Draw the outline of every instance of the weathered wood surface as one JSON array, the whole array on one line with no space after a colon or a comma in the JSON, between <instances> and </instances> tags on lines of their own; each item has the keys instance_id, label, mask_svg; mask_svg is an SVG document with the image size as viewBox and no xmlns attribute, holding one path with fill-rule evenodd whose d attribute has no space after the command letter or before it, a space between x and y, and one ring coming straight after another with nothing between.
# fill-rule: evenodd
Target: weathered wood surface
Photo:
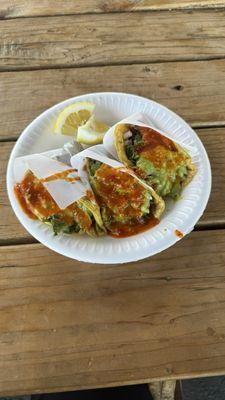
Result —
<instances>
[{"instance_id":1,"label":"weathered wood surface","mask_svg":"<svg viewBox=\"0 0 225 400\"><path fill-rule=\"evenodd\" d=\"M186 60L216 58L225 56L225 12L221 10L214 11L208 10L204 10L191 13L186 11L166 12L140 12L130 13L129 16L125 13L92 14L39 18L23 18L0 21L0 70L8 70L57 67L102 65L128 63L153 62L171 60Z\"/></svg>"},{"instance_id":2,"label":"weathered wood surface","mask_svg":"<svg viewBox=\"0 0 225 400\"><path fill-rule=\"evenodd\" d=\"M122 91L141 95L165 104L183 117L194 127L206 127L197 131L207 150L212 166L213 180L212 193L208 206L197 227L202 229L222 227L217 230L195 232L163 253L147 260L118 267L86 264L59 256L39 244L29 244L2 246L0 250L0 395L8 395L59 391L137 383L155 380L225 374L225 328L224 315L225 293L225 213L224 201L225 189L225 128L216 126L225 125L225 1L217 0L142 0L109 1L103 0L71 1L45 0L38 2L34 0L0 0L0 71L0 84L0 139L4 141L0 146L0 244L33 242L33 238L24 230L14 215L6 195L5 178L7 161L15 140L29 122L48 107L66 98L93 91Z\"/></svg>"},{"instance_id":3,"label":"weathered wood surface","mask_svg":"<svg viewBox=\"0 0 225 400\"><path fill-rule=\"evenodd\" d=\"M145 382L154 379L201 376L225 373L225 328L224 317L225 295L225 235L223 230L206 232L195 232L168 250L148 260L119 266L85 264L59 256L39 244L1 247L0 270L0 288L1 292L0 313L0 394L5 394L59 391L102 386L110 386L128 383Z\"/></svg>"},{"instance_id":4,"label":"weathered wood surface","mask_svg":"<svg viewBox=\"0 0 225 400\"><path fill-rule=\"evenodd\" d=\"M145 10L145 11L152 10L165 10L198 8L205 7L203 8L212 7L224 7L224 0L183 0L179 2L176 0L114 0L107 1L97 0L89 0L81 1L67 0L63 2L60 0L42 0L40 3L35 0L10 0L10 4L8 0L0 0L0 18L4 19L9 18L41 16L67 15L72 14L95 13L104 13L121 11L126 12Z\"/></svg>"},{"instance_id":5,"label":"weathered wood surface","mask_svg":"<svg viewBox=\"0 0 225 400\"><path fill-rule=\"evenodd\" d=\"M206 227L210 225L224 225L225 221L225 208L224 204L225 188L225 128L215 128L211 129L196 130L205 147L207 151L210 160L212 171L212 190L208 205L205 212L200 220L197 225L199 227Z\"/></svg>"},{"instance_id":6,"label":"weathered wood surface","mask_svg":"<svg viewBox=\"0 0 225 400\"><path fill-rule=\"evenodd\" d=\"M212 193L206 210L197 225L199 227L207 227L215 225L225 226L225 209L224 205L225 187L225 128L215 128L211 129L200 129L197 131L200 138L203 142L209 155L211 163L213 179L212 184ZM0 151L1 181L3 183L0 187L0 243L6 243L31 240L31 236L29 235L18 221L12 210L6 193L5 180L6 167L8 158L14 144L15 143L1 143Z\"/></svg>"},{"instance_id":7,"label":"weathered wood surface","mask_svg":"<svg viewBox=\"0 0 225 400\"><path fill-rule=\"evenodd\" d=\"M98 91L120 91L137 94L158 101L172 109L194 126L213 125L225 124L225 60L212 60L210 61L186 62L178 62L140 65L96 67L58 70L50 70L15 72L5 72L0 74L0 90L1 94L0 101L1 116L0 121L0 138L17 137L25 127L29 123L45 109L67 98L82 94Z\"/></svg>"},{"instance_id":8,"label":"weathered wood surface","mask_svg":"<svg viewBox=\"0 0 225 400\"><path fill-rule=\"evenodd\" d=\"M15 143L5 143L0 143L0 183L1 181L0 190L0 245L3 244L13 242L21 242L33 241L33 238L31 236L19 222L16 217L10 205L7 193L6 182L6 172L8 160L11 151ZM0 252L1 254L1 247Z\"/></svg>"}]
</instances>

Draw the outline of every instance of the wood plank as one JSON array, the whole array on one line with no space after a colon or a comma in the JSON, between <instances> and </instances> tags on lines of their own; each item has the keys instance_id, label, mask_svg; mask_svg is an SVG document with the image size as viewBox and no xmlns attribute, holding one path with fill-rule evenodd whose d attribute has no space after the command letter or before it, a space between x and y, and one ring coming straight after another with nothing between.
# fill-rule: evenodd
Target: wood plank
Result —
<instances>
[{"instance_id":1,"label":"wood plank","mask_svg":"<svg viewBox=\"0 0 225 400\"><path fill-rule=\"evenodd\" d=\"M225 128L215 128L213 129L206 129L196 130L205 147L209 157L211 165L212 173L212 189L209 201L206 209L202 217L197 224L197 227L203 227L211 224L214 225L225 225L225 209L224 205L225 185Z\"/></svg>"},{"instance_id":2,"label":"wood plank","mask_svg":"<svg viewBox=\"0 0 225 400\"><path fill-rule=\"evenodd\" d=\"M100 13L122 11L156 10L179 9L207 7L222 7L225 5L224 0L183 0L178 2L177 0L125 0L104 1L100 0L90 0L80 1L68 0L64 1L63 6L61 0L42 0L40 3L35 0L11 0L10 3L6 0L0 0L0 15L2 19L22 17L43 16L66 15L72 14L95 13Z\"/></svg>"},{"instance_id":3,"label":"wood plank","mask_svg":"<svg viewBox=\"0 0 225 400\"><path fill-rule=\"evenodd\" d=\"M0 395L9 395L40 392L48 392L146 382L152 379L168 379L225 374L225 326L224 317L225 295L225 230L207 232L195 232L162 254L141 262L118 266L85 264L62 257L39 245L9 246L1 249L0 267L0 286L1 292L0 315Z\"/></svg>"},{"instance_id":4,"label":"wood plank","mask_svg":"<svg viewBox=\"0 0 225 400\"><path fill-rule=\"evenodd\" d=\"M130 13L128 18L127 13L94 14L39 18L24 18L1 21L0 26L0 70L8 70L55 67L102 65L129 63L176 60L206 59L225 56L225 12L204 10L191 13L182 11L172 12L150 12Z\"/></svg>"},{"instance_id":5,"label":"wood plank","mask_svg":"<svg viewBox=\"0 0 225 400\"><path fill-rule=\"evenodd\" d=\"M25 242L34 240L31 236L23 227L19 222L16 217L10 205L7 193L6 184L6 172L8 160L11 151L15 143L1 143L0 148L0 179L1 183L0 188L0 244L8 243L11 239L14 243L16 242L25 241Z\"/></svg>"},{"instance_id":6,"label":"wood plank","mask_svg":"<svg viewBox=\"0 0 225 400\"><path fill-rule=\"evenodd\" d=\"M1 93L0 104L1 113L0 126L0 138L17 137L27 124L40 113L54 104L67 98L86 93L98 91L122 91L137 94L157 101L172 109L194 126L225 124L225 60L210 60L212 61L180 62L138 65L82 68L74 69L33 71L0 73L0 89Z\"/></svg>"},{"instance_id":7,"label":"wood plank","mask_svg":"<svg viewBox=\"0 0 225 400\"><path fill-rule=\"evenodd\" d=\"M225 182L225 128L215 128L211 129L203 129L197 131L201 140L204 144L209 155L211 163L213 179L212 182L212 193L206 210L199 222L197 226L202 228L212 226L225 224L225 209L224 204ZM17 220L12 210L8 200L5 184L5 176L7 161L14 143L9 143L1 143L0 152L0 160L1 182L4 182L0 187L0 243L6 243L31 240L31 237Z\"/></svg>"}]
</instances>

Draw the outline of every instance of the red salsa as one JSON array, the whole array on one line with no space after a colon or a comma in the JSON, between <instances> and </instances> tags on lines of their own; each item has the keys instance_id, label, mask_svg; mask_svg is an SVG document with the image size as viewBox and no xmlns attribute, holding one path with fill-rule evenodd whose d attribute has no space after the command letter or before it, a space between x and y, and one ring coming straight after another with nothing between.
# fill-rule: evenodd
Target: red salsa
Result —
<instances>
[{"instance_id":1,"label":"red salsa","mask_svg":"<svg viewBox=\"0 0 225 400\"><path fill-rule=\"evenodd\" d=\"M118 222L111 225L112 229L117 233L111 234L113 233L109 233L111 237L119 238L123 238L131 236L145 231L157 225L160 221L156 218L152 216L151 217L142 222L128 223L130 222L123 224Z\"/></svg>"},{"instance_id":2,"label":"red salsa","mask_svg":"<svg viewBox=\"0 0 225 400\"><path fill-rule=\"evenodd\" d=\"M151 216L143 218L143 213L141 208L145 200L146 189L135 177L120 169L111 167L103 163L100 168L96 171L95 175L97 179L97 199L100 205L105 208L105 212L107 216L108 223L109 235L119 238L131 236L149 229L159 223L158 219Z\"/></svg>"},{"instance_id":3,"label":"red salsa","mask_svg":"<svg viewBox=\"0 0 225 400\"><path fill-rule=\"evenodd\" d=\"M14 185L14 191L18 201L25 214L30 218L37 219L37 213L42 218L48 218L54 215L56 215L63 221L69 225L73 224L75 219L85 230L89 228L91 224L91 220L88 216L86 212L79 207L76 202L67 207L63 210L59 208L59 207L52 197L43 184L41 180L37 179L29 170L25 176L21 183ZM68 174L73 171L67 172L66 170L63 177L62 174L55 174L56 179L64 179L66 176L66 172ZM51 179L46 180L50 181Z\"/></svg>"},{"instance_id":4,"label":"red salsa","mask_svg":"<svg viewBox=\"0 0 225 400\"><path fill-rule=\"evenodd\" d=\"M184 234L180 231L176 229L175 231L175 235L181 239L182 237L183 239Z\"/></svg>"},{"instance_id":5,"label":"red salsa","mask_svg":"<svg viewBox=\"0 0 225 400\"><path fill-rule=\"evenodd\" d=\"M137 127L142 137L143 144L138 145L136 149L139 154L152 162L154 166L159 168L162 167L164 161L167 160L167 169L174 168L175 165L179 165L183 161L185 157L183 153L177 151L177 149L173 141L151 128ZM173 159L167 159L167 156L169 152L173 152Z\"/></svg>"}]
</instances>

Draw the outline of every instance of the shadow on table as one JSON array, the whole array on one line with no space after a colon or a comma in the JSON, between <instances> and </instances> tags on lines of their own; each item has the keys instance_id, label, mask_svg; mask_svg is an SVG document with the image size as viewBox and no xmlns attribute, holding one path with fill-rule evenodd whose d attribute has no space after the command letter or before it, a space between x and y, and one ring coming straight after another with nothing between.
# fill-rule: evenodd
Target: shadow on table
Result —
<instances>
[{"instance_id":1,"label":"shadow on table","mask_svg":"<svg viewBox=\"0 0 225 400\"><path fill-rule=\"evenodd\" d=\"M31 400L107 400L140 400L153 400L147 385L135 385L133 386L127 386L114 388L100 389L89 390L72 392L59 393L51 394L35 395L31 396Z\"/></svg>"},{"instance_id":2,"label":"shadow on table","mask_svg":"<svg viewBox=\"0 0 225 400\"><path fill-rule=\"evenodd\" d=\"M135 385L133 386L128 386L116 388L100 389L72 392L28 396L12 397L0 397L0 400L73 400L112 400L153 400L149 392L147 385ZM221 376L219 377L201 378L182 381L182 400L225 400L225 376ZM177 393L177 399L181 399L181 394Z\"/></svg>"}]
</instances>

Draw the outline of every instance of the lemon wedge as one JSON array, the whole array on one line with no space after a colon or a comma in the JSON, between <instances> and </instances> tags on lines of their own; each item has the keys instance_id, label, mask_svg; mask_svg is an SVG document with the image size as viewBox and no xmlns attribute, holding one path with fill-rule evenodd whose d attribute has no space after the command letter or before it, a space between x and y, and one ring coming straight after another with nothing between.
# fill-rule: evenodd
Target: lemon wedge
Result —
<instances>
[{"instance_id":1,"label":"lemon wedge","mask_svg":"<svg viewBox=\"0 0 225 400\"><path fill-rule=\"evenodd\" d=\"M54 132L60 134L65 135L76 136L77 132L79 126L84 125L89 120L93 113L95 106L93 103L87 102L77 102L66 107L59 115L55 123Z\"/></svg>"},{"instance_id":2,"label":"lemon wedge","mask_svg":"<svg viewBox=\"0 0 225 400\"><path fill-rule=\"evenodd\" d=\"M93 114L87 122L87 123L82 126L81 125L78 129L76 140L76 141L83 144L91 145L98 144L102 143L104 135L109 128L109 126L102 122L96 119L95 119L94 115Z\"/></svg>"}]
</instances>

